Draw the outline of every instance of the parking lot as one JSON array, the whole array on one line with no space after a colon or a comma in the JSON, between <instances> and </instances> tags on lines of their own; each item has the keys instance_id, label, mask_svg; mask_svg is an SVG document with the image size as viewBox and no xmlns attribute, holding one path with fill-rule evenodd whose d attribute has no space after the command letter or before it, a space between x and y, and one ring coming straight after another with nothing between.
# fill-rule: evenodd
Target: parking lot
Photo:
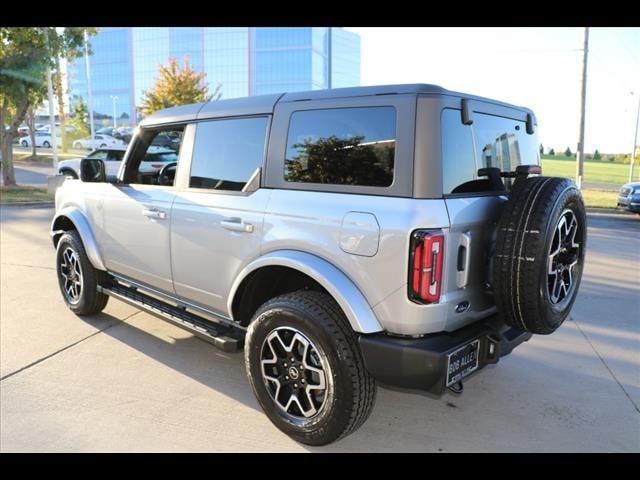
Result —
<instances>
[{"instance_id":1,"label":"parking lot","mask_svg":"<svg viewBox=\"0 0 640 480\"><path fill-rule=\"evenodd\" d=\"M224 353L186 332L112 299L102 314L89 318L78 318L66 308L59 294L54 267L54 251L47 231L54 211L49 208L2 207L0 225L0 451L233 451L290 452L313 451L346 452L409 451L432 452L491 451L640 452L640 219L631 215L590 214L586 272L572 316L553 336L535 336L511 355L465 382L465 392L460 396L448 393L439 398L425 394L380 388L371 418L358 432L328 447L312 448L297 443L278 431L261 411L245 377L242 355Z\"/></svg>"}]
</instances>

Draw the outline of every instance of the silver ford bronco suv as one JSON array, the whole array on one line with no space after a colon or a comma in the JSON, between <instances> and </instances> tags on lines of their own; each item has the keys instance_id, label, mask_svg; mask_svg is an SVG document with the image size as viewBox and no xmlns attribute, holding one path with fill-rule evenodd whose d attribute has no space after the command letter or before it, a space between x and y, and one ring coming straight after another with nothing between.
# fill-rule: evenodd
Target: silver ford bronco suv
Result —
<instances>
[{"instance_id":1,"label":"silver ford bronco suv","mask_svg":"<svg viewBox=\"0 0 640 480\"><path fill-rule=\"evenodd\" d=\"M100 313L111 296L184 328L228 352L244 350L245 369L258 401L274 425L298 441L310 445L328 444L356 430L370 416L378 383L439 394L448 389L461 392L463 379L502 358L534 334L551 334L569 314L580 284L586 245L586 215L580 192L570 180L541 176L536 118L531 110L434 86L421 84L336 89L250 97L181 106L157 112L140 122L116 176L108 175L100 158L82 159L79 179L67 179L56 193L56 212L51 226L60 289L67 306L79 316ZM173 139L162 161L153 162L152 146L156 137Z\"/></svg>"}]
</instances>

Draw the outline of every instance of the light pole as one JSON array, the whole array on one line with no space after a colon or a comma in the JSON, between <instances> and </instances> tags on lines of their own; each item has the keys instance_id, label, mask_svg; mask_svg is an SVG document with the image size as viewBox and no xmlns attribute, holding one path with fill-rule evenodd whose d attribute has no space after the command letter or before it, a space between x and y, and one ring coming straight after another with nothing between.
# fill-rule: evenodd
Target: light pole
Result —
<instances>
[{"instance_id":1,"label":"light pole","mask_svg":"<svg viewBox=\"0 0 640 480\"><path fill-rule=\"evenodd\" d=\"M115 130L116 126L116 101L118 100L118 96L110 96L111 100L112 98L113 108L113 127Z\"/></svg>"},{"instance_id":2,"label":"light pole","mask_svg":"<svg viewBox=\"0 0 640 480\"><path fill-rule=\"evenodd\" d=\"M89 50L88 43L88 35L86 29L84 30L85 52L85 63L87 82L88 96L88 100L89 118L91 139L94 140L94 128L93 107L92 88L90 68Z\"/></svg>"},{"instance_id":3,"label":"light pole","mask_svg":"<svg viewBox=\"0 0 640 480\"><path fill-rule=\"evenodd\" d=\"M584 33L583 62L582 77L581 98L580 115L579 138L577 147L576 164L576 185L580 190L582 187L584 159L584 140L585 120L587 69L588 51L589 27L586 27Z\"/></svg>"},{"instance_id":4,"label":"light pole","mask_svg":"<svg viewBox=\"0 0 640 480\"><path fill-rule=\"evenodd\" d=\"M635 160L635 156L637 144L638 128L640 121L640 95L637 96L639 97L638 102L637 117L634 138L633 148L631 156L630 166L629 173L629 183L633 181L633 176ZM633 96L633 92L632 93Z\"/></svg>"}]
</instances>

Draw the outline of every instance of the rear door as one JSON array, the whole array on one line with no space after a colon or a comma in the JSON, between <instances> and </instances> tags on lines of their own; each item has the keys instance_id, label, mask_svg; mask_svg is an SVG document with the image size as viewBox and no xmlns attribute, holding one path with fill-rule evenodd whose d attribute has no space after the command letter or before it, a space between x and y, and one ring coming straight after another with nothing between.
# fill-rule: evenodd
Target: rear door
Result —
<instances>
[{"instance_id":1,"label":"rear door","mask_svg":"<svg viewBox=\"0 0 640 480\"><path fill-rule=\"evenodd\" d=\"M193 125L195 136L190 167L179 180L182 186L173 203L171 233L171 256L174 288L177 295L186 300L224 315L228 314L226 300L233 281L246 263L260 254L264 213L271 190L258 188L264 159L269 120L268 116L245 117L204 120Z\"/></svg>"}]
</instances>

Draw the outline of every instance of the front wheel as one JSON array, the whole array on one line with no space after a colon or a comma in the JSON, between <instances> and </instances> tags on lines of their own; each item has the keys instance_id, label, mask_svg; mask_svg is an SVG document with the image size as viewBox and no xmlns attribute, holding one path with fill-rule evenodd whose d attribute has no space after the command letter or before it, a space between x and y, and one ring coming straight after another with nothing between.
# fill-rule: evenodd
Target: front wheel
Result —
<instances>
[{"instance_id":1,"label":"front wheel","mask_svg":"<svg viewBox=\"0 0 640 480\"><path fill-rule=\"evenodd\" d=\"M105 273L94 268L88 258L81 240L77 232L72 230L63 234L58 243L56 257L56 267L59 285L64 301L73 312L79 315L88 315L100 312L105 308L109 297L97 290L98 283L104 279Z\"/></svg>"},{"instance_id":2,"label":"front wheel","mask_svg":"<svg viewBox=\"0 0 640 480\"><path fill-rule=\"evenodd\" d=\"M29 147L27 146L29 146L27 141L22 141L21 143L22 147L27 148Z\"/></svg>"},{"instance_id":3,"label":"front wheel","mask_svg":"<svg viewBox=\"0 0 640 480\"><path fill-rule=\"evenodd\" d=\"M43 143L43 147L46 148L50 148L51 146L49 142L48 141L44 141Z\"/></svg>"},{"instance_id":4,"label":"front wheel","mask_svg":"<svg viewBox=\"0 0 640 480\"><path fill-rule=\"evenodd\" d=\"M337 303L328 294L311 291L299 291L282 295L266 302L254 315L246 336L245 359L246 370L254 392L264 411L277 428L299 442L310 445L325 445L346 436L361 426L369 416L375 402L376 390L375 381L365 368L363 359L357 343L357 338Z\"/></svg>"}]
</instances>

